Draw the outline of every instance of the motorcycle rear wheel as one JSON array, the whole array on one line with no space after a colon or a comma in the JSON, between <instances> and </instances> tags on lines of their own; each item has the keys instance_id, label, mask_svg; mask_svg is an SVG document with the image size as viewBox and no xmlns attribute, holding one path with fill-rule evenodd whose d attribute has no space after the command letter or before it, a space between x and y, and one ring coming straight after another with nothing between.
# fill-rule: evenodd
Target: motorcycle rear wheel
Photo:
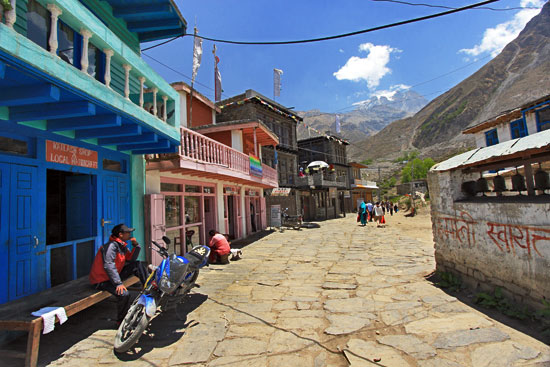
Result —
<instances>
[{"instance_id":1,"label":"motorcycle rear wheel","mask_svg":"<svg viewBox=\"0 0 550 367\"><path fill-rule=\"evenodd\" d=\"M136 303L131 306L116 333L114 344L114 350L119 353L123 353L129 350L138 340L144 331L148 324L149 320L146 314L144 305Z\"/></svg>"}]
</instances>

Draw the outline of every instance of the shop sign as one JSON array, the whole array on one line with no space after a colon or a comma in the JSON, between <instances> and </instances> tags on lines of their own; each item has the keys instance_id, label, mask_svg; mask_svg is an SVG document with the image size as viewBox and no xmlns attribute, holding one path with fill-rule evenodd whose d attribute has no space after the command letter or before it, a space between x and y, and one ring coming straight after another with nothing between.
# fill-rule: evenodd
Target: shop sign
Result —
<instances>
[{"instance_id":1,"label":"shop sign","mask_svg":"<svg viewBox=\"0 0 550 367\"><path fill-rule=\"evenodd\" d=\"M237 190L233 189L235 188L229 187L224 187L224 193L229 195L233 195L238 194Z\"/></svg>"},{"instance_id":2,"label":"shop sign","mask_svg":"<svg viewBox=\"0 0 550 367\"><path fill-rule=\"evenodd\" d=\"M258 196L259 193L257 191L253 190L248 190L247 193L248 196Z\"/></svg>"},{"instance_id":3,"label":"shop sign","mask_svg":"<svg viewBox=\"0 0 550 367\"><path fill-rule=\"evenodd\" d=\"M344 195L343 193L344 198L351 198L351 194L349 190L345 190L343 191Z\"/></svg>"},{"instance_id":4,"label":"shop sign","mask_svg":"<svg viewBox=\"0 0 550 367\"><path fill-rule=\"evenodd\" d=\"M255 156L251 154L249 154L250 166L250 174L258 177L262 177L263 175L262 165L261 162L258 157Z\"/></svg>"},{"instance_id":5,"label":"shop sign","mask_svg":"<svg viewBox=\"0 0 550 367\"><path fill-rule=\"evenodd\" d=\"M46 161L62 164L97 169L98 167L98 155L97 151L87 149L53 141L46 140Z\"/></svg>"},{"instance_id":6,"label":"shop sign","mask_svg":"<svg viewBox=\"0 0 550 367\"><path fill-rule=\"evenodd\" d=\"M290 194L291 188L274 188L271 193L271 196L289 196Z\"/></svg>"},{"instance_id":7,"label":"shop sign","mask_svg":"<svg viewBox=\"0 0 550 367\"><path fill-rule=\"evenodd\" d=\"M330 187L329 190L329 194L330 198L336 198L337 196L337 188L333 187Z\"/></svg>"},{"instance_id":8,"label":"shop sign","mask_svg":"<svg viewBox=\"0 0 550 367\"><path fill-rule=\"evenodd\" d=\"M271 222L270 226L273 227L281 227L281 206L279 205L271 205L270 208L270 214Z\"/></svg>"}]
</instances>

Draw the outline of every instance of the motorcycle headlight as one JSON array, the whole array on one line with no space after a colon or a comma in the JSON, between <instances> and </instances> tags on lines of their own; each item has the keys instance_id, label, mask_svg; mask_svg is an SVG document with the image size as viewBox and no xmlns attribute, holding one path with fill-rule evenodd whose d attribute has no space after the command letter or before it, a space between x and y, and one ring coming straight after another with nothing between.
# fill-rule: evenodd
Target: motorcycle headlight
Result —
<instances>
[{"instance_id":1,"label":"motorcycle headlight","mask_svg":"<svg viewBox=\"0 0 550 367\"><path fill-rule=\"evenodd\" d=\"M171 283L169 280L167 273L167 269L165 268L161 276L159 287L161 290L165 291L171 288Z\"/></svg>"}]
</instances>

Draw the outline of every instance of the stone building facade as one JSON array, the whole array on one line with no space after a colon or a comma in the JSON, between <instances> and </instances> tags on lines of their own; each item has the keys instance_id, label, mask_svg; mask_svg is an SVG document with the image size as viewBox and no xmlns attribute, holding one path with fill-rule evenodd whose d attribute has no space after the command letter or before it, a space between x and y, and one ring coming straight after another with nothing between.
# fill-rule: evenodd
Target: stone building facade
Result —
<instances>
[{"instance_id":1,"label":"stone building facade","mask_svg":"<svg viewBox=\"0 0 550 367\"><path fill-rule=\"evenodd\" d=\"M301 117L287 108L253 90L248 90L244 93L230 98L218 103L222 111L217 118L218 122L245 120L253 119L261 122L269 128L279 139L279 144L275 146L262 146L259 157L262 162L268 166L277 169L278 175L279 187L291 189L288 196L271 196L271 190L264 190L267 208L267 220L270 224L270 205L281 205L282 209L288 208L288 214L300 214L300 196L296 189L296 182L298 171L298 149L296 128L298 122L302 121Z\"/></svg>"}]
</instances>

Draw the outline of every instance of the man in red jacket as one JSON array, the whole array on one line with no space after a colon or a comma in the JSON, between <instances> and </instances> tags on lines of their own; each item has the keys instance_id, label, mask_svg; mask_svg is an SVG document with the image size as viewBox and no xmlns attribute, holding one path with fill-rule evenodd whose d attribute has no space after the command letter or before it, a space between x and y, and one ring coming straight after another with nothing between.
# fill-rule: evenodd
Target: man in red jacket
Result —
<instances>
[{"instance_id":1,"label":"man in red jacket","mask_svg":"<svg viewBox=\"0 0 550 367\"><path fill-rule=\"evenodd\" d=\"M208 234L212 237L208 246L212 249L209 258L209 264L228 264L229 262L228 258L231 251L229 243L224 235L219 233L215 230L210 230Z\"/></svg>"},{"instance_id":2,"label":"man in red jacket","mask_svg":"<svg viewBox=\"0 0 550 367\"><path fill-rule=\"evenodd\" d=\"M125 224L119 224L112 228L112 233L107 243L101 246L97 253L93 263L89 277L90 282L96 289L105 290L109 292L117 297L117 320L119 324L124 319L129 307L130 295L123 283L123 279L128 277L137 270L139 264L136 260L141 249L139 244L134 237L131 237L131 233L135 229L127 227ZM127 247L127 241L131 241L133 248L131 252ZM144 281L142 274L138 273L142 282Z\"/></svg>"}]
</instances>

